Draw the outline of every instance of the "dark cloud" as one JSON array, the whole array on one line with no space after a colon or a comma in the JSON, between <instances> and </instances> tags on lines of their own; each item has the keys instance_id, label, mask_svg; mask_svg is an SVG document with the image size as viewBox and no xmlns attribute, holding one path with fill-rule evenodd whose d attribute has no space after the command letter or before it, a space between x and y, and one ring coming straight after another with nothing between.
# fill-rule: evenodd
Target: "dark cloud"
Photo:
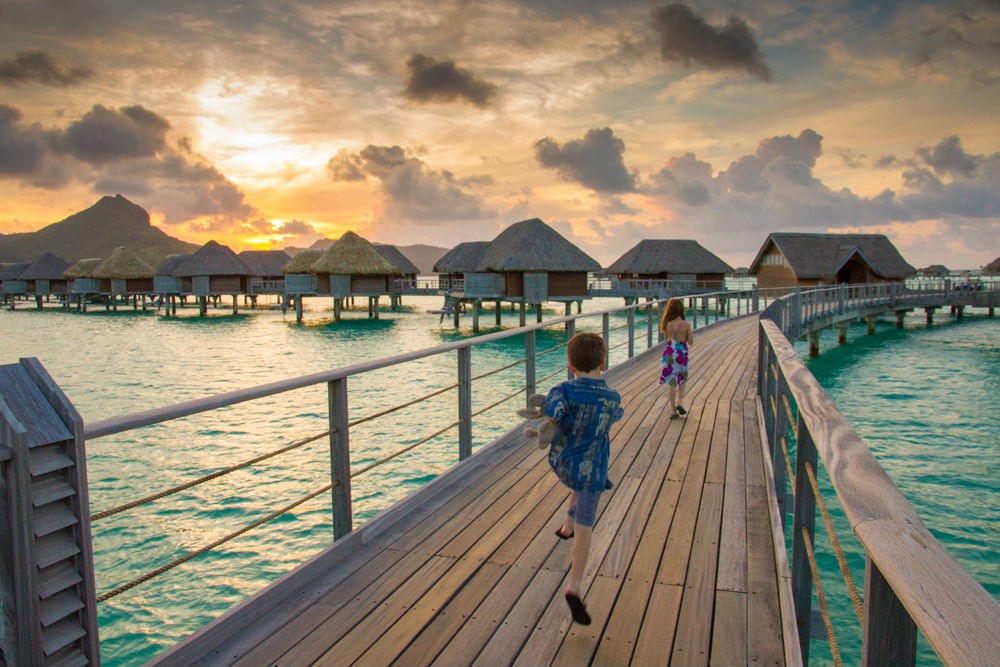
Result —
<instances>
[{"instance_id":1,"label":"dark cloud","mask_svg":"<svg viewBox=\"0 0 1000 667\"><path fill-rule=\"evenodd\" d=\"M475 190L483 185L491 183L492 179L481 177L457 178L448 170L433 171L421 160L413 156L400 146L383 146L369 145L357 153L339 152L328 162L328 171L335 180L356 180L360 177L371 177L379 181L381 189L383 217L398 225L406 221L421 224L438 224L443 222L492 219L496 218L496 211L482 200Z\"/></svg>"},{"instance_id":2,"label":"dark cloud","mask_svg":"<svg viewBox=\"0 0 1000 667\"><path fill-rule=\"evenodd\" d=\"M765 81L771 81L772 74L761 53L755 37L745 21L732 15L725 26L716 27L695 14L687 4L677 2L652 10L653 26L659 36L660 52L663 60L679 62L689 67L695 64L711 69L742 69Z\"/></svg>"},{"instance_id":3,"label":"dark cloud","mask_svg":"<svg viewBox=\"0 0 1000 667\"><path fill-rule=\"evenodd\" d=\"M625 148L624 142L615 136L610 128L590 129L583 139L570 141L562 145L548 137L534 143L535 157L542 166L556 170L565 180L578 182L588 188L600 193L623 193L636 191L636 179L634 174L628 172L624 164L623 155Z\"/></svg>"},{"instance_id":4,"label":"dark cloud","mask_svg":"<svg viewBox=\"0 0 1000 667\"><path fill-rule=\"evenodd\" d=\"M965 152L958 136L951 136L944 139L931 149L927 148L921 148L917 150L918 157L938 174L956 177L970 177L974 175L981 160L982 156L973 156Z\"/></svg>"},{"instance_id":5,"label":"dark cloud","mask_svg":"<svg viewBox=\"0 0 1000 667\"><path fill-rule=\"evenodd\" d=\"M274 234L291 236L312 235L318 234L313 226L308 222L296 219L284 222L278 228L274 230Z\"/></svg>"},{"instance_id":6,"label":"dark cloud","mask_svg":"<svg viewBox=\"0 0 1000 667\"><path fill-rule=\"evenodd\" d=\"M457 66L453 61L448 60L438 61L431 57L419 53L412 56L407 63L409 74L404 94L409 99L420 102L436 101L440 102L465 101L479 108L487 108L499 94L497 87L485 80L477 77L468 70Z\"/></svg>"},{"instance_id":7,"label":"dark cloud","mask_svg":"<svg viewBox=\"0 0 1000 667\"><path fill-rule=\"evenodd\" d=\"M153 156L164 148L166 131L171 127L165 118L140 106L123 107L116 110L96 104L88 113L68 127L63 138L62 148L81 161L97 165L133 158Z\"/></svg>"},{"instance_id":8,"label":"dark cloud","mask_svg":"<svg viewBox=\"0 0 1000 667\"><path fill-rule=\"evenodd\" d=\"M42 51L24 51L17 54L14 59L0 60L0 84L13 85L30 82L36 82L52 86L65 87L82 81L92 76L92 71L85 67L63 67L50 55Z\"/></svg>"},{"instance_id":9,"label":"dark cloud","mask_svg":"<svg viewBox=\"0 0 1000 667\"><path fill-rule=\"evenodd\" d=\"M22 123L22 113L16 108L0 104L0 178L20 179L32 186L51 189L65 186L71 179L67 168L58 160L53 158L51 146L58 141L59 133L42 129L38 124L26 125Z\"/></svg>"}]
</instances>

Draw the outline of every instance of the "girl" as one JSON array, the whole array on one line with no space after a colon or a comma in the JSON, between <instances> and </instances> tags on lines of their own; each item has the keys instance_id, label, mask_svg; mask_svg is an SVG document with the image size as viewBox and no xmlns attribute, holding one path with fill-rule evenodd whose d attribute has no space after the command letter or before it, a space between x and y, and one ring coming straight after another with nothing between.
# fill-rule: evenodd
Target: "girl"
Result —
<instances>
[{"instance_id":1,"label":"girl","mask_svg":"<svg viewBox=\"0 0 1000 667\"><path fill-rule=\"evenodd\" d=\"M678 298L671 298L668 303L659 325L660 330L664 335L666 343L661 362L660 384L668 384L671 409L670 419L676 419L687 412L682 404L683 400L684 385L686 381L690 347L693 341L692 328L685 318L683 300Z\"/></svg>"}]
</instances>

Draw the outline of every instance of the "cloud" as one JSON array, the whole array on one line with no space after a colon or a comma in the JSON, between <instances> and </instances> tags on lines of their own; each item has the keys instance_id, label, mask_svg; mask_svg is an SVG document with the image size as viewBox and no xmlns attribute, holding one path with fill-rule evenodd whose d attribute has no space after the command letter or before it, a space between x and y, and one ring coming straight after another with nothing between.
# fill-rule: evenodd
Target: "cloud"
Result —
<instances>
[{"instance_id":1,"label":"cloud","mask_svg":"<svg viewBox=\"0 0 1000 667\"><path fill-rule=\"evenodd\" d=\"M962 147L959 137L951 136L944 139L933 148L921 148L917 150L918 157L925 163L933 169L935 173L959 177L970 177L974 175L979 164L982 160L982 156L973 156L966 153Z\"/></svg>"},{"instance_id":2,"label":"cloud","mask_svg":"<svg viewBox=\"0 0 1000 667\"><path fill-rule=\"evenodd\" d=\"M23 114L16 108L0 104L0 178L24 180L27 184L37 187L50 189L61 187L70 182L70 174L63 164L52 156L51 146L58 141L58 133L45 130L36 124L25 126L22 122Z\"/></svg>"},{"instance_id":3,"label":"cloud","mask_svg":"<svg viewBox=\"0 0 1000 667\"><path fill-rule=\"evenodd\" d=\"M442 102L465 101L479 108L486 108L494 101L498 93L497 87L485 80L477 77L468 70L457 66L450 60L438 61L431 57L418 53L410 58L407 64L409 75L404 94L408 99L419 102L437 101Z\"/></svg>"},{"instance_id":4,"label":"cloud","mask_svg":"<svg viewBox=\"0 0 1000 667\"><path fill-rule=\"evenodd\" d=\"M392 220L393 224L400 225L407 221L419 224L438 224L449 221L491 220L496 217L496 210L485 203L476 190L493 182L491 178L475 176L463 179L456 178L452 172L445 170L436 171L398 145L390 146L368 145L358 153L338 152L328 163L328 171L335 180L359 180L358 176L375 178L380 184L383 219Z\"/></svg>"},{"instance_id":5,"label":"cloud","mask_svg":"<svg viewBox=\"0 0 1000 667\"><path fill-rule=\"evenodd\" d=\"M745 21L733 15L725 26L717 27L710 24L695 14L687 4L677 2L652 9L653 26L659 37L660 52L663 60L679 62L688 67L696 64L713 70L732 69L744 70L765 82L771 81L772 74L761 53L754 35Z\"/></svg>"},{"instance_id":6,"label":"cloud","mask_svg":"<svg viewBox=\"0 0 1000 667\"><path fill-rule=\"evenodd\" d=\"M61 147L81 161L96 165L132 158L153 156L164 148L166 131L171 127L165 118L140 106L129 106L115 110L97 104L80 119L70 124L65 133Z\"/></svg>"},{"instance_id":7,"label":"cloud","mask_svg":"<svg viewBox=\"0 0 1000 667\"><path fill-rule=\"evenodd\" d=\"M712 166L689 153L671 158L640 187L640 192L668 208L677 224L711 241L714 253L745 254L758 246L768 232L777 230L826 231L902 230L932 219L955 232L950 243L1000 234L1000 154L978 155L965 151L958 137L946 137L933 147L916 147L903 176L901 193L887 189L872 197L863 197L847 189L832 190L812 172L822 152L822 136L808 128L795 137L788 135L772 137L761 141L754 153L742 156L714 175Z\"/></svg>"},{"instance_id":8,"label":"cloud","mask_svg":"<svg viewBox=\"0 0 1000 667\"><path fill-rule=\"evenodd\" d=\"M274 230L274 234L289 236L318 235L315 229L309 222L295 219L284 222L278 228Z\"/></svg>"},{"instance_id":9,"label":"cloud","mask_svg":"<svg viewBox=\"0 0 1000 667\"><path fill-rule=\"evenodd\" d=\"M93 73L88 67L63 67L51 56L43 51L30 50L19 52L13 59L5 60L0 60L0 83L11 86L29 82L35 82L52 86L63 87L72 85L91 77Z\"/></svg>"},{"instance_id":10,"label":"cloud","mask_svg":"<svg viewBox=\"0 0 1000 667\"><path fill-rule=\"evenodd\" d=\"M556 170L563 179L577 182L592 190L602 193L624 193L636 191L636 177L626 169L623 159L625 148L624 141L616 137L610 128L590 129L583 139L569 141L562 145L548 137L534 142L535 158L544 167Z\"/></svg>"}]
</instances>

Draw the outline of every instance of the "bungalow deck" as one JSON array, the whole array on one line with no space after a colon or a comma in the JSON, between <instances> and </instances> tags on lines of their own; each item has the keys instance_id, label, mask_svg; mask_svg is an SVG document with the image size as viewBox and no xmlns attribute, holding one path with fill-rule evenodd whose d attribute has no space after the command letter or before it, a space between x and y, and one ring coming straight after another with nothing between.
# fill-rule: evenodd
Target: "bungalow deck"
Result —
<instances>
[{"instance_id":1,"label":"bungalow deck","mask_svg":"<svg viewBox=\"0 0 1000 667\"><path fill-rule=\"evenodd\" d=\"M603 497L583 587L593 625L573 625L563 595L572 545L554 536L566 509L567 493L549 472L545 456L515 429L151 662L158 665L801 665L780 522L770 488L771 470L763 451L756 384L757 316L722 322L695 332L686 419L668 420L666 391L657 384L659 346L608 372L608 380L621 391L627 416L613 427L610 475L616 486Z\"/></svg>"}]
</instances>

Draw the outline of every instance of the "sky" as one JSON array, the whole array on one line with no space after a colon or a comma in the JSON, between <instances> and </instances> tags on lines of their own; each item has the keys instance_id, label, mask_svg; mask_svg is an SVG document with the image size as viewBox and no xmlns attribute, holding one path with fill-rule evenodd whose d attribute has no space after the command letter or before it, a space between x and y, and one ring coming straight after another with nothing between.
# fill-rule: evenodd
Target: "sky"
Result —
<instances>
[{"instance_id":1,"label":"sky","mask_svg":"<svg viewBox=\"0 0 1000 667\"><path fill-rule=\"evenodd\" d=\"M238 250L307 246L350 230L373 242L451 246L464 241L489 241L516 221L539 217L606 267L642 239L694 239L734 267L749 265L771 231L885 233L915 268L940 263L954 269L978 268L1000 256L1000 0L916 1L754 1L424 0L0 0L0 234L34 231L88 207L105 195L121 194L150 212L152 223L174 237L200 244L212 239Z\"/></svg>"}]
</instances>

